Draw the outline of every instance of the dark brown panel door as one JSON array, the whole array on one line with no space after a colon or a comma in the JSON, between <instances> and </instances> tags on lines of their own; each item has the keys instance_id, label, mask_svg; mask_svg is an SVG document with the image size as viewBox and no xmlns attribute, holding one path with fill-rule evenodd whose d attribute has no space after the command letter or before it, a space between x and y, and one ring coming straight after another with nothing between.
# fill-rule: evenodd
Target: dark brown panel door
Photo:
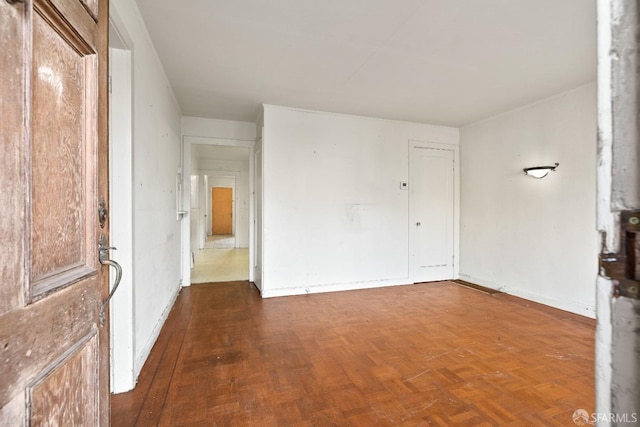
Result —
<instances>
[{"instance_id":1,"label":"dark brown panel door","mask_svg":"<svg viewBox=\"0 0 640 427\"><path fill-rule=\"evenodd\" d=\"M98 243L101 233L108 237L108 223L102 227L98 218L98 199L107 200L107 56L108 0L0 0L0 167L0 335L0 425L109 425L109 340L108 321L101 324L98 313L108 292L108 270L98 261Z\"/></svg>"},{"instance_id":2,"label":"dark brown panel door","mask_svg":"<svg viewBox=\"0 0 640 427\"><path fill-rule=\"evenodd\" d=\"M233 212L233 189L224 187L212 187L212 234L217 235L231 235L233 232L232 218Z\"/></svg>"}]
</instances>

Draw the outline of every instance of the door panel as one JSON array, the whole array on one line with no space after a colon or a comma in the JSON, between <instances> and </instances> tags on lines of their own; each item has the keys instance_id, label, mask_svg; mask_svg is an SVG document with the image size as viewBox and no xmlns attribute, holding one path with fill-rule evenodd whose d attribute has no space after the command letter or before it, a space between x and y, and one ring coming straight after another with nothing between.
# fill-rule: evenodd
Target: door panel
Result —
<instances>
[{"instance_id":1,"label":"door panel","mask_svg":"<svg viewBox=\"0 0 640 427\"><path fill-rule=\"evenodd\" d=\"M97 18L98 12L98 8L99 4L98 0L81 0L82 4L88 9L91 14L92 17Z\"/></svg>"},{"instance_id":2,"label":"door panel","mask_svg":"<svg viewBox=\"0 0 640 427\"><path fill-rule=\"evenodd\" d=\"M98 236L108 236L108 222L102 229L98 222L98 198L107 198L107 40L108 4L106 0L86 2L79 0L31 0L13 4L0 0L0 43L3 47L0 63L0 115L0 183L3 190L0 194L0 349L2 356L0 367L0 425L109 425L108 329L99 322L99 310L108 293L107 270L98 261Z\"/></svg>"},{"instance_id":3,"label":"door panel","mask_svg":"<svg viewBox=\"0 0 640 427\"><path fill-rule=\"evenodd\" d=\"M27 404L28 412L27 417L35 425L46 425L51 418L60 421L60 425L77 426L98 425L99 421L98 414L95 410L98 398L96 369L94 369L97 358L97 336L95 330L92 333L72 347L68 353L63 356L62 360L56 361L49 367L31 384L27 388ZM74 407L77 401L82 401L86 403L78 408Z\"/></svg>"},{"instance_id":4,"label":"door panel","mask_svg":"<svg viewBox=\"0 0 640 427\"><path fill-rule=\"evenodd\" d=\"M233 189L224 187L212 187L212 235L229 235L233 233Z\"/></svg>"},{"instance_id":5,"label":"door panel","mask_svg":"<svg viewBox=\"0 0 640 427\"><path fill-rule=\"evenodd\" d=\"M410 212L410 239L411 243L410 258L411 281L417 282L449 279L453 278L454 202L454 152L450 150L432 149L420 147L412 147L411 151Z\"/></svg>"},{"instance_id":6,"label":"door panel","mask_svg":"<svg viewBox=\"0 0 640 427\"><path fill-rule=\"evenodd\" d=\"M32 43L33 58L31 82L32 116L39 118L31 122L30 154L31 166L30 182L31 192L31 243L30 272L31 296L34 297L69 283L69 279L77 279L95 272L95 256L88 266L85 242L87 213L87 188L84 184L85 155L94 152L91 148L96 136L90 131L95 125L95 111L88 111L87 105L94 96L91 85L86 83L96 78L96 64L92 56L76 51L74 45L82 47L82 41L71 35L71 41L64 38L45 19L40 13L34 13Z\"/></svg>"}]
</instances>

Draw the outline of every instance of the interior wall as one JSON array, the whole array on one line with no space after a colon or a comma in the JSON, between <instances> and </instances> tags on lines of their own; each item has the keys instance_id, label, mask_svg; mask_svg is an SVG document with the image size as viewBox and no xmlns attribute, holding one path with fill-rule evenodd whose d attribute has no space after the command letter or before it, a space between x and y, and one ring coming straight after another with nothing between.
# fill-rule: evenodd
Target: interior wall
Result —
<instances>
[{"instance_id":1,"label":"interior wall","mask_svg":"<svg viewBox=\"0 0 640 427\"><path fill-rule=\"evenodd\" d=\"M196 174L190 174L190 195L191 193L189 215L191 242L190 251L194 257L196 252L200 247L200 241L201 217L204 213L204 209L201 203L201 194L204 190L204 178Z\"/></svg>"},{"instance_id":2,"label":"interior wall","mask_svg":"<svg viewBox=\"0 0 640 427\"><path fill-rule=\"evenodd\" d=\"M117 17L117 25L126 31L131 40L133 75L133 117L134 121L132 161L133 181L133 238L134 246L133 263L135 267L133 279L134 297L133 307L135 371L137 377L154 343L179 291L181 279L180 262L180 224L176 220L176 175L180 162L181 111L172 91L135 2L127 0L111 0L111 14ZM117 250L113 256L117 261Z\"/></svg>"},{"instance_id":3,"label":"interior wall","mask_svg":"<svg viewBox=\"0 0 640 427\"><path fill-rule=\"evenodd\" d=\"M205 215L208 215L207 206L207 202L208 198L206 189L209 188L208 179L207 175L199 176L198 187L199 185L198 198L198 204L201 210L197 224L197 244L199 249L204 249L206 242L206 237L207 235L205 230L208 217Z\"/></svg>"},{"instance_id":4,"label":"interior wall","mask_svg":"<svg viewBox=\"0 0 640 427\"><path fill-rule=\"evenodd\" d=\"M293 109L266 105L264 109L263 160L263 221L262 296L271 296L391 285L408 283L408 247L409 241L408 192L400 187L401 182L409 180L408 140L454 144L458 144L458 130L453 128Z\"/></svg>"},{"instance_id":5,"label":"interior wall","mask_svg":"<svg viewBox=\"0 0 640 427\"><path fill-rule=\"evenodd\" d=\"M595 318L595 280L597 269L598 240L595 213L596 191L596 87L593 83L534 104L513 110L465 127L461 129L461 251L460 277L465 280L552 306ZM522 168L556 163L560 164L557 171L540 180L524 175Z\"/></svg>"},{"instance_id":6,"label":"interior wall","mask_svg":"<svg viewBox=\"0 0 640 427\"><path fill-rule=\"evenodd\" d=\"M199 196L203 189L202 186L202 181L197 173L199 159L197 157L194 151L191 152L191 164L192 168L189 176L190 182L189 214L188 219L190 226L190 251L192 255L192 260L195 260L195 254L199 247L198 231L200 227L200 218L202 214Z\"/></svg>"},{"instance_id":7,"label":"interior wall","mask_svg":"<svg viewBox=\"0 0 640 427\"><path fill-rule=\"evenodd\" d=\"M182 128L183 136L206 138L210 138L229 141L228 145L236 145L233 141L246 141L252 144L255 142L256 134L255 123L238 121L214 119L186 116L182 118Z\"/></svg>"},{"instance_id":8,"label":"interior wall","mask_svg":"<svg viewBox=\"0 0 640 427\"><path fill-rule=\"evenodd\" d=\"M262 108L255 127L258 135L251 159L254 171L252 187L254 196L252 209L255 226L250 237L250 273L256 286L262 292L262 267L263 245L262 233L263 231L263 190L262 163L263 120L264 116Z\"/></svg>"}]
</instances>

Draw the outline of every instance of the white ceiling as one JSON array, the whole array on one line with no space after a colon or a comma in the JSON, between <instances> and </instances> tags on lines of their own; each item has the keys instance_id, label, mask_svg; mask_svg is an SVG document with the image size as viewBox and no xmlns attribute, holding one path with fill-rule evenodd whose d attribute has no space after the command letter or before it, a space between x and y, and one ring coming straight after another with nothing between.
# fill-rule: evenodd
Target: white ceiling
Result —
<instances>
[{"instance_id":1,"label":"white ceiling","mask_svg":"<svg viewBox=\"0 0 640 427\"><path fill-rule=\"evenodd\" d=\"M426 123L459 126L595 81L596 68L596 0L137 0L150 33L184 115L235 120L254 121L262 103Z\"/></svg>"}]
</instances>

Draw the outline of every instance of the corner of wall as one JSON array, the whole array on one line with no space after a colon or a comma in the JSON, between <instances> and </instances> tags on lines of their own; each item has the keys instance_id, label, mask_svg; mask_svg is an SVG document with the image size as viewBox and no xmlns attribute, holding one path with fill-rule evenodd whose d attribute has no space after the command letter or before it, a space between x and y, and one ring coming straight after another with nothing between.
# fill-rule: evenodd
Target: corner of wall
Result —
<instances>
[{"instance_id":1,"label":"corner of wall","mask_svg":"<svg viewBox=\"0 0 640 427\"><path fill-rule=\"evenodd\" d=\"M596 192L596 100L595 85L590 83L537 102L523 106L461 128L461 243L460 278L496 289L502 287L507 293L589 317L595 317L595 282L597 263L594 257L598 250L595 214ZM559 170L542 181L523 176L522 167L555 162L560 162Z\"/></svg>"}]
</instances>

